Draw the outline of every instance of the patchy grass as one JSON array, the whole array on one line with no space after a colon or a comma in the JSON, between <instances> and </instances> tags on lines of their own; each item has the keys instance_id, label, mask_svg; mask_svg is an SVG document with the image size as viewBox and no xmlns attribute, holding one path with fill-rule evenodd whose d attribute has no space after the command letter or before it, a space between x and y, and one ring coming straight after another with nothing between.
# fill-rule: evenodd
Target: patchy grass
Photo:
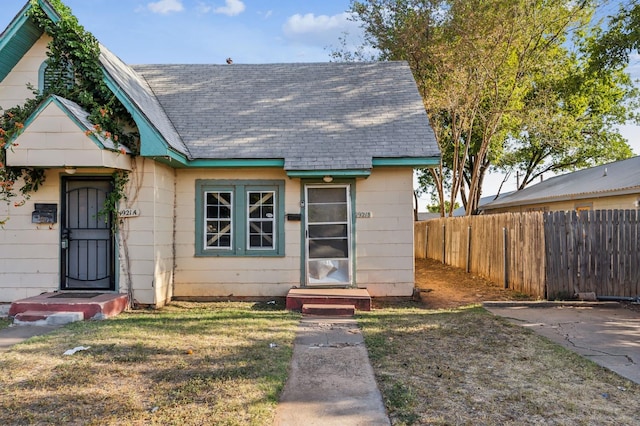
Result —
<instances>
[{"instance_id":1,"label":"patchy grass","mask_svg":"<svg viewBox=\"0 0 640 426\"><path fill-rule=\"evenodd\" d=\"M437 425L520 425L524 424L567 425L631 425L640 424L637 402L640 398L640 387L526 329L513 325L476 305L448 310L428 310L417 308L390 308L363 313L358 320L363 332L377 380L393 424L400 425L422 424Z\"/></svg>"},{"instance_id":2,"label":"patchy grass","mask_svg":"<svg viewBox=\"0 0 640 426\"><path fill-rule=\"evenodd\" d=\"M160 310L125 313L106 321L74 323L50 334L29 340L0 355L0 425L47 424L117 425L124 424L163 424L197 425L208 424L241 425L272 424L277 401L285 383L291 358L298 316L265 304L235 303L197 304L193 303L174 303ZM90 346L88 350L63 357L63 351L78 346Z\"/></svg>"}]
</instances>

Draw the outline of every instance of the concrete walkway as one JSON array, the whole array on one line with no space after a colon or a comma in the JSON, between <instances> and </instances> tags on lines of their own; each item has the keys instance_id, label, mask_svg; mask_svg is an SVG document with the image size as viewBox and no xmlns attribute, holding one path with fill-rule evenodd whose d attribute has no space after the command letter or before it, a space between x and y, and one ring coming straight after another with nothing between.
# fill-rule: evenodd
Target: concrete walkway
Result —
<instances>
[{"instance_id":1,"label":"concrete walkway","mask_svg":"<svg viewBox=\"0 0 640 426\"><path fill-rule=\"evenodd\" d=\"M492 313L503 317L514 323L530 329L598 364L613 371L634 382L640 384L640 313L625 308L615 302L594 303L528 302L507 303L503 302L485 302L484 307Z\"/></svg>"},{"instance_id":2,"label":"concrete walkway","mask_svg":"<svg viewBox=\"0 0 640 426\"><path fill-rule=\"evenodd\" d=\"M363 338L355 319L306 317L302 319L294 345L293 358L289 377L276 412L275 424L279 426L298 425L312 426L317 425L389 425L390 421L386 413L381 395L378 389Z\"/></svg>"},{"instance_id":3,"label":"concrete walkway","mask_svg":"<svg viewBox=\"0 0 640 426\"><path fill-rule=\"evenodd\" d=\"M12 326L0 330L0 353L8 350L14 345L19 343L32 337L42 335L59 328L59 326ZM10 304L4 304L0 304L0 318L6 318L9 311Z\"/></svg>"},{"instance_id":4,"label":"concrete walkway","mask_svg":"<svg viewBox=\"0 0 640 426\"><path fill-rule=\"evenodd\" d=\"M61 325L49 326L12 326L0 330L0 352L4 352L10 349L14 345L22 342L32 337L43 335L61 327Z\"/></svg>"}]
</instances>

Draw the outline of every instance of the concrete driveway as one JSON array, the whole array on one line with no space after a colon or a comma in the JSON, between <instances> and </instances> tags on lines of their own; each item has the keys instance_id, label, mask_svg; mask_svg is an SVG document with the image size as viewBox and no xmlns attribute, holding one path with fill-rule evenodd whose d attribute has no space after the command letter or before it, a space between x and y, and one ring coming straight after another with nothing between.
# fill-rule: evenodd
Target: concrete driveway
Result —
<instances>
[{"instance_id":1,"label":"concrete driveway","mask_svg":"<svg viewBox=\"0 0 640 426\"><path fill-rule=\"evenodd\" d=\"M486 302L482 305L492 313L505 318L516 324L526 327L618 374L640 384L640 312L627 309L617 302L594 303L590 302L567 303L555 302Z\"/></svg>"}]
</instances>

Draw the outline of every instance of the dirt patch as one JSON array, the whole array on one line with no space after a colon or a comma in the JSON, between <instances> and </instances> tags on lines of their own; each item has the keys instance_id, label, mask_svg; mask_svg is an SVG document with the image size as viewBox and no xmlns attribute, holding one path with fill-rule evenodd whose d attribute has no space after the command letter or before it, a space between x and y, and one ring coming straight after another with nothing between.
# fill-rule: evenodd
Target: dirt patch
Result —
<instances>
[{"instance_id":1,"label":"dirt patch","mask_svg":"<svg viewBox=\"0 0 640 426\"><path fill-rule=\"evenodd\" d=\"M430 259L415 259L415 272L416 288L420 290L420 298L425 307L432 309L440 309L453 308L486 301L535 300L533 297L510 289L504 289L501 285L469 273L461 269L445 265L438 261Z\"/></svg>"},{"instance_id":2,"label":"dirt patch","mask_svg":"<svg viewBox=\"0 0 640 426\"><path fill-rule=\"evenodd\" d=\"M424 307L430 309L449 309L489 301L528 301L537 300L535 297L509 289L504 289L501 285L460 269L443 264L439 261L431 259L415 259L415 286L420 292L420 299ZM640 313L640 303L633 301L621 301L620 303L623 308Z\"/></svg>"}]
</instances>

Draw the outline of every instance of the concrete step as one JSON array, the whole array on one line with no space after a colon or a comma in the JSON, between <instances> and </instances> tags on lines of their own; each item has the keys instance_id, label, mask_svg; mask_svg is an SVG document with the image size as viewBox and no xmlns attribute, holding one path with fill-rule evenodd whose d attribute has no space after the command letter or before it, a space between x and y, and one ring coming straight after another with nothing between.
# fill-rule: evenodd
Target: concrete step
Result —
<instances>
[{"instance_id":1,"label":"concrete step","mask_svg":"<svg viewBox=\"0 0 640 426\"><path fill-rule=\"evenodd\" d=\"M297 311L301 311L303 304L324 304L347 305L354 305L358 311L371 311L371 297L367 290L362 288L299 288L289 290L286 299L286 309Z\"/></svg>"},{"instance_id":2,"label":"concrete step","mask_svg":"<svg viewBox=\"0 0 640 426\"><path fill-rule=\"evenodd\" d=\"M30 325L41 326L62 325L77 321L82 321L85 315L81 312L71 312L49 311L38 311L32 310L19 313L14 316L13 323L16 325Z\"/></svg>"},{"instance_id":3,"label":"concrete step","mask_svg":"<svg viewBox=\"0 0 640 426\"><path fill-rule=\"evenodd\" d=\"M325 316L335 317L336 316L347 316L351 317L355 315L355 305L337 304L303 304L302 309L302 313L306 315Z\"/></svg>"}]
</instances>

